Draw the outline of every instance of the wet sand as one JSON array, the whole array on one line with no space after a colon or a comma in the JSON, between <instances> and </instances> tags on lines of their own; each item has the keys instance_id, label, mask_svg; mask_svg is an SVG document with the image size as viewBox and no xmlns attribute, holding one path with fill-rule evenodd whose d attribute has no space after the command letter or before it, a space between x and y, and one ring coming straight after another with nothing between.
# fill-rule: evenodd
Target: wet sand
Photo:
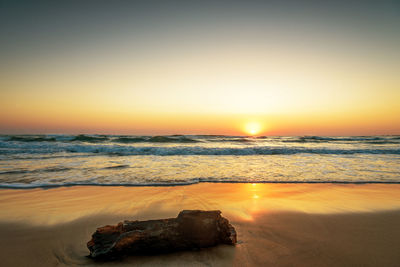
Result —
<instances>
[{"instance_id":1,"label":"wet sand","mask_svg":"<svg viewBox=\"0 0 400 267\"><path fill-rule=\"evenodd\" d=\"M67 187L48 189L34 189L24 190L0 189L0 260L3 266L68 266L72 265L109 266L158 266L336 266L400 266L400 185L367 184L363 185L321 184L220 184L207 183L188 186L161 187ZM236 228L239 242L236 247L222 246L197 251L183 252L154 256L139 256L129 257L117 262L96 263L85 257L88 253L86 244L96 227L108 224L114 224L125 219L136 220L175 217L181 209L220 209Z\"/></svg>"}]
</instances>

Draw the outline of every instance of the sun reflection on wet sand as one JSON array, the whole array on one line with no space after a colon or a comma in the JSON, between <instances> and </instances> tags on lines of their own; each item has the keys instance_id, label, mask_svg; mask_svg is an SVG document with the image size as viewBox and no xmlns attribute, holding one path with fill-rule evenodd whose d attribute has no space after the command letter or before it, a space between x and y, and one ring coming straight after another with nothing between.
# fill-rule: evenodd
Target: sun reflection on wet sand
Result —
<instances>
[{"instance_id":1,"label":"sun reflection on wet sand","mask_svg":"<svg viewBox=\"0 0 400 267\"><path fill-rule=\"evenodd\" d=\"M276 211L289 211L326 214L331 213L340 213L378 211L400 209L400 185L388 185L372 184L356 185L312 184L245 184L204 183L188 186L160 187L97 187L87 186L65 187L52 189L12 190L6 189L0 190L0 217L2 221L9 221L28 220L34 223L52 224L74 220L81 217L97 214L115 214L132 218L141 211L142 217L138 219L153 219L161 216L174 217L181 209L219 209L228 217L246 220L251 220L259 213L266 213Z\"/></svg>"}]
</instances>

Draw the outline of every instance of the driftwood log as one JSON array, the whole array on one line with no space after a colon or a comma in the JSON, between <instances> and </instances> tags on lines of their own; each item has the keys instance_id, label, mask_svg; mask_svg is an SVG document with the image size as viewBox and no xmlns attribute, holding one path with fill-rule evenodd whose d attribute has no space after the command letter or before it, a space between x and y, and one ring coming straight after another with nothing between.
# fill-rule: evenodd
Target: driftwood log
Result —
<instances>
[{"instance_id":1,"label":"driftwood log","mask_svg":"<svg viewBox=\"0 0 400 267\"><path fill-rule=\"evenodd\" d=\"M233 245L237 242L235 229L228 220L221 216L221 211L182 210L176 218L142 221L125 221L113 226L108 225L97 229L92 238L87 244L90 253L89 257L102 260L112 260L127 255L149 254L164 253L182 250L189 250L213 246L220 244L226 244Z\"/></svg>"}]
</instances>

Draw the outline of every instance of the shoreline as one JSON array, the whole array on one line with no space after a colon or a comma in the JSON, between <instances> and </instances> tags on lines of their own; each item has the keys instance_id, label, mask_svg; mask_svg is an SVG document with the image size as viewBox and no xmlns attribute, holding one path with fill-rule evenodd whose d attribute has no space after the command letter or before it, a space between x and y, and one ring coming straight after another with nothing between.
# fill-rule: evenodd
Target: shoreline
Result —
<instances>
[{"instance_id":1,"label":"shoreline","mask_svg":"<svg viewBox=\"0 0 400 267\"><path fill-rule=\"evenodd\" d=\"M156 183L152 184L148 183L139 184L123 183L108 184L92 183L74 183L55 185L47 184L39 185L21 184L17 185L11 184L0 184L0 189L17 189L15 190L24 189L28 190L31 189L48 189L64 187L92 187L90 186L97 187L165 187L188 186L206 183L213 184L334 184L353 185L374 184L386 184L390 185L395 184L400 184L400 181L218 181L207 180L203 181L182 183Z\"/></svg>"}]
</instances>

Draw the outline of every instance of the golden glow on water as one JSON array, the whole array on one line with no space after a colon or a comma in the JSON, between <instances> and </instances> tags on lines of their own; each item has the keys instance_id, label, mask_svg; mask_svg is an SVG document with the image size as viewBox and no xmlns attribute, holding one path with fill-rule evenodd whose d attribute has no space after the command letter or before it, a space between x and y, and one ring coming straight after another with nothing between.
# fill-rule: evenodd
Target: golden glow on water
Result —
<instances>
[{"instance_id":1,"label":"golden glow on water","mask_svg":"<svg viewBox=\"0 0 400 267\"><path fill-rule=\"evenodd\" d=\"M379 185L375 184L357 185L305 184L232 184L203 183L198 185L167 187L79 187L67 187L45 190L41 189L25 190L0 190L0 217L2 221L28 221L39 224L51 224L69 221L90 215L103 214L111 214L121 216L122 219L152 219L160 216L173 217L182 209L220 209L226 216L251 221L258 214L279 211L291 211L313 213L341 213L379 211L400 209L400 185ZM138 213L145 214L143 218L134 217Z\"/></svg>"},{"instance_id":2,"label":"golden glow on water","mask_svg":"<svg viewBox=\"0 0 400 267\"><path fill-rule=\"evenodd\" d=\"M363 154L359 155L320 155L316 154L306 155L299 153L292 155L252 155L238 156L234 155L202 156L159 156L155 155L141 156L125 156L113 157L100 155L93 157L51 157L41 160L24 159L16 160L0 160L0 168L3 172L14 170L31 170L21 174L17 173L7 179L3 174L3 182L14 183L19 180L32 181L36 184L47 184L80 183L89 181L96 184L112 184L191 183L198 177L216 181L282 181L315 182L322 181L357 182L382 181L397 182L400 169L397 158L392 155ZM220 149L220 151L235 149L251 150L266 145L271 146L271 149L280 148L281 143L267 142L257 146L257 139L244 142L225 143L221 144L215 142L187 144L183 143L178 146L187 148L190 153L192 146L207 149ZM370 148L370 144L364 144L360 146L353 146L349 144L336 145L335 143L328 145L323 145L319 142L302 144L303 148L316 150L343 149L363 149ZM132 146L145 150L153 145L136 143ZM43 170L68 167L65 171L52 172ZM165 148L175 149L176 144L164 144ZM299 146L297 142L293 146ZM156 147L162 147L158 143ZM385 177L380 176L384 173Z\"/></svg>"}]
</instances>

